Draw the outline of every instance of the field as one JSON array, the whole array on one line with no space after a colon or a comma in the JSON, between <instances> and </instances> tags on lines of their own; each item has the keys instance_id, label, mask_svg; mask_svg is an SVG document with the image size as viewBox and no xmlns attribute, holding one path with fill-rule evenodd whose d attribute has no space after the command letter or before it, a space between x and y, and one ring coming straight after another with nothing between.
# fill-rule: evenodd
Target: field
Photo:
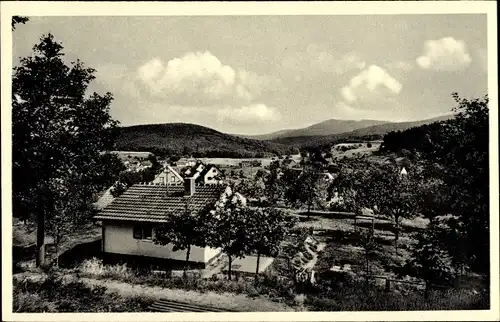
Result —
<instances>
[{"instance_id":1,"label":"field","mask_svg":"<svg viewBox=\"0 0 500 322\"><path fill-rule=\"evenodd\" d=\"M378 150L380 146L380 142L371 142L371 147L366 146L369 143L344 143L338 144L333 147L331 151L333 158L342 158L344 157L351 158L358 155L371 155ZM337 147L340 148L345 146L346 147L352 146L356 146L356 148L345 151L346 152L337 150ZM361 144L360 148L357 146Z\"/></svg>"},{"instance_id":2,"label":"field","mask_svg":"<svg viewBox=\"0 0 500 322\"><path fill-rule=\"evenodd\" d=\"M112 151L112 153L114 153L118 155L118 158L122 160L123 161L129 161L130 158L147 159L151 154L151 152L147 152L127 151Z\"/></svg>"}]
</instances>

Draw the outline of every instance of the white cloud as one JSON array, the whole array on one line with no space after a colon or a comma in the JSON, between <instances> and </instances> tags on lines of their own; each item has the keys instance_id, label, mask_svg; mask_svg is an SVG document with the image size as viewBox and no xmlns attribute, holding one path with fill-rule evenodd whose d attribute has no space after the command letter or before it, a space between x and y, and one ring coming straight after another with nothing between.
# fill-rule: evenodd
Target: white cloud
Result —
<instances>
[{"instance_id":1,"label":"white cloud","mask_svg":"<svg viewBox=\"0 0 500 322\"><path fill-rule=\"evenodd\" d=\"M264 122L271 122L279 120L281 118L281 114L275 109L267 106L264 104L256 104L237 108L227 107L219 110L217 114L219 121L223 122L227 121L232 123L243 124L255 123Z\"/></svg>"},{"instance_id":2,"label":"white cloud","mask_svg":"<svg viewBox=\"0 0 500 322\"><path fill-rule=\"evenodd\" d=\"M254 73L242 70L235 70L231 66L225 65L216 57L209 52L190 52L179 58L172 59L165 63L159 58L152 59L141 66L137 69L137 76L152 96L166 100L170 103L203 106L237 101L242 102L248 102L260 96L264 91L272 89L280 83L271 77L261 76Z\"/></svg>"},{"instance_id":3,"label":"white cloud","mask_svg":"<svg viewBox=\"0 0 500 322\"><path fill-rule=\"evenodd\" d=\"M348 102L353 102L358 100L361 98L366 98L380 93L381 89L385 89L385 92L391 94L398 94L402 88L402 84L382 68L376 65L372 65L361 72L350 80L349 84L341 89L341 96Z\"/></svg>"},{"instance_id":4,"label":"white cloud","mask_svg":"<svg viewBox=\"0 0 500 322\"><path fill-rule=\"evenodd\" d=\"M416 59L417 64L424 69L429 69L441 71L452 71L464 69L469 66L472 60L468 52L465 41L457 40L451 37L445 37L440 39L427 41L424 46L424 53Z\"/></svg>"}]
</instances>

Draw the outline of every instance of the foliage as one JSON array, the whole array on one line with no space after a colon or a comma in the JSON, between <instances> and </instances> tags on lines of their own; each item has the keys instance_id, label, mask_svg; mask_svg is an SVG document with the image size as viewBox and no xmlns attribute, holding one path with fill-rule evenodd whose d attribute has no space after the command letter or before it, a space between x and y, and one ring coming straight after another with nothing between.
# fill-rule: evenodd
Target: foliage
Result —
<instances>
[{"instance_id":1,"label":"foliage","mask_svg":"<svg viewBox=\"0 0 500 322\"><path fill-rule=\"evenodd\" d=\"M221 248L224 253L228 255L229 261L228 278L231 279L231 274L232 260L235 258L241 258L251 250L251 243L249 230L252 226L252 219L253 211L243 205L240 199L230 197L227 201L217 207L213 216L214 220L210 222L211 226L209 230L213 232L213 238L209 239L208 246L215 248Z\"/></svg>"},{"instance_id":2,"label":"foliage","mask_svg":"<svg viewBox=\"0 0 500 322\"><path fill-rule=\"evenodd\" d=\"M29 21L29 18L27 17L17 16L13 16L12 19L11 27L13 31L16 29L16 25L20 23L23 24L24 24Z\"/></svg>"},{"instance_id":3,"label":"foliage","mask_svg":"<svg viewBox=\"0 0 500 322\"><path fill-rule=\"evenodd\" d=\"M62 47L50 34L41 38L39 43L33 47L34 56L21 59L20 66L15 67L13 73L12 121L13 143L13 199L14 215L23 218L32 218L37 214L40 234L38 240L39 252L41 257L45 222L56 221L73 224L89 218L92 214L92 202L95 195L105 187L113 177L113 157L99 152L113 150L117 122L112 119L109 113L109 108L112 98L110 92L102 96L96 93L90 95L86 94L88 86L94 78L94 69L85 67L79 60L67 66L63 59Z\"/></svg>"},{"instance_id":4,"label":"foliage","mask_svg":"<svg viewBox=\"0 0 500 322\"><path fill-rule=\"evenodd\" d=\"M13 287L15 291L13 297L13 312L32 313L55 312L122 312L145 311L152 302L152 299L139 297L126 298L122 297L115 293L107 293L105 287L99 286L90 287L80 282L72 282L66 283L60 278L51 276L43 282L34 282L26 280L21 281L15 280Z\"/></svg>"},{"instance_id":5,"label":"foliage","mask_svg":"<svg viewBox=\"0 0 500 322\"><path fill-rule=\"evenodd\" d=\"M171 214L168 222L155 229L154 242L163 245L171 243L173 246L173 251L183 250L187 250L186 255L186 266L189 261L191 248L193 246L204 248L211 242L211 234L217 234L218 232L213 230L213 225L209 222L214 220L211 210L209 207L197 212L192 211L189 199L187 199L184 212L180 214Z\"/></svg>"},{"instance_id":6,"label":"foliage","mask_svg":"<svg viewBox=\"0 0 500 322\"><path fill-rule=\"evenodd\" d=\"M248 213L251 215L251 224L247 232L250 245L249 248L257 253L257 260L256 275L259 271L259 263L260 255L265 255L275 257L277 256L280 250L280 246L283 241L295 224L295 220L294 220L280 209L272 208L260 208Z\"/></svg>"},{"instance_id":7,"label":"foliage","mask_svg":"<svg viewBox=\"0 0 500 322\"><path fill-rule=\"evenodd\" d=\"M396 253L397 251L397 243L401 227L401 220L404 218L409 219L414 217L419 214L420 210L419 205L420 196L418 193L419 182L419 177L412 172L406 175L401 175L398 167L393 164L388 164L378 165L371 163L363 162L359 162L356 168L344 168L331 184L330 189L330 193L337 193L344 209L348 211L352 211L360 215L363 208L372 209L375 215L383 216L389 218L393 223L393 230L395 237Z\"/></svg>"},{"instance_id":8,"label":"foliage","mask_svg":"<svg viewBox=\"0 0 500 322\"><path fill-rule=\"evenodd\" d=\"M328 187L326 182L323 178L321 167L318 163L310 164L310 163L304 166L304 170L298 175L296 171L285 169L281 178L281 185L284 192L284 196L287 202L292 205L299 206L303 205L307 207L308 214L313 207L322 209L326 208L327 194Z\"/></svg>"},{"instance_id":9,"label":"foliage","mask_svg":"<svg viewBox=\"0 0 500 322\"><path fill-rule=\"evenodd\" d=\"M157 156L153 155L149 155L147 160L151 162L151 166L137 171L129 171L125 169L120 172L117 181L113 185L110 192L114 197L118 197L124 192L131 186L136 183L149 182L153 181L163 168L158 161Z\"/></svg>"},{"instance_id":10,"label":"foliage","mask_svg":"<svg viewBox=\"0 0 500 322\"><path fill-rule=\"evenodd\" d=\"M375 238L373 229L369 228L371 229L362 229L359 234L359 240L358 244L362 247L365 252L366 266L366 273L369 274L370 270L369 263L369 259L370 255L372 255L374 251L380 248Z\"/></svg>"},{"instance_id":11,"label":"foliage","mask_svg":"<svg viewBox=\"0 0 500 322\"><path fill-rule=\"evenodd\" d=\"M254 178L245 178L239 181L236 187L236 190L243 195L248 198L254 198L259 199L264 196L265 187L263 177L255 175Z\"/></svg>"},{"instance_id":12,"label":"foliage","mask_svg":"<svg viewBox=\"0 0 500 322\"><path fill-rule=\"evenodd\" d=\"M267 201L273 204L280 200L282 196L282 186L280 180L281 169L280 166L279 161L272 161L269 167L269 173L266 174L264 178L264 183L265 189L264 193L267 199Z\"/></svg>"},{"instance_id":13,"label":"foliage","mask_svg":"<svg viewBox=\"0 0 500 322\"><path fill-rule=\"evenodd\" d=\"M436 240L436 232L432 229L427 229L427 230L419 234L417 240L417 244L414 248L412 258L406 265L407 271L412 275L423 279L426 284L426 292L430 284L445 284L450 282L454 278L456 274L451 257L447 251Z\"/></svg>"},{"instance_id":14,"label":"foliage","mask_svg":"<svg viewBox=\"0 0 500 322\"><path fill-rule=\"evenodd\" d=\"M426 169L426 176L434 178L438 183L434 182L433 187L429 187L427 195L422 197L428 217L432 217L450 214L458 217L460 233L467 239L464 245L471 266L475 271L488 273L489 265L489 132L488 96L471 100L460 98L457 93L452 93L457 105L453 110L456 114L454 118L446 121L423 126L398 133L392 133L385 138L383 146L385 150L399 151L403 149L419 151ZM448 246L453 248L452 242Z\"/></svg>"}]
</instances>

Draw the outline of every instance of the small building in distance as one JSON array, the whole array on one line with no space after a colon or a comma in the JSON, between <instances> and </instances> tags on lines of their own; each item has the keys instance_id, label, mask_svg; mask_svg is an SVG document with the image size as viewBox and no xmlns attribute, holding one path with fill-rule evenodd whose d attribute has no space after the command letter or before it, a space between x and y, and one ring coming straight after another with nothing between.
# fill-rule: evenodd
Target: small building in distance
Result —
<instances>
[{"instance_id":1,"label":"small building in distance","mask_svg":"<svg viewBox=\"0 0 500 322\"><path fill-rule=\"evenodd\" d=\"M293 159L289 158L285 158L281 163L282 166L287 168L290 169L294 169L300 167L300 164Z\"/></svg>"},{"instance_id":2,"label":"small building in distance","mask_svg":"<svg viewBox=\"0 0 500 322\"><path fill-rule=\"evenodd\" d=\"M252 167L261 167L262 165L262 161L258 160L243 160L239 163L239 167L241 168Z\"/></svg>"}]
</instances>

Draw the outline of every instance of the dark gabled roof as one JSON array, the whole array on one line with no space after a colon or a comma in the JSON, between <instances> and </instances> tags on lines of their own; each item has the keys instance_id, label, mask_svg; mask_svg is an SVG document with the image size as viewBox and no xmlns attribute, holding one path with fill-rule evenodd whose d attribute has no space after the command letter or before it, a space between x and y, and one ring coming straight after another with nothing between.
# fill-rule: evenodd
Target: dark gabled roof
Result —
<instances>
[{"instance_id":1,"label":"dark gabled roof","mask_svg":"<svg viewBox=\"0 0 500 322\"><path fill-rule=\"evenodd\" d=\"M206 206L214 205L220 198L226 187L223 185L210 185L196 186L194 195L189 197L184 196L184 185L149 184L136 184L131 187L104 209L97 214L93 219L98 220L140 221L145 222L166 222L169 215L181 214L186 208L187 202L192 211L197 212L203 210Z\"/></svg>"},{"instance_id":2,"label":"dark gabled roof","mask_svg":"<svg viewBox=\"0 0 500 322\"><path fill-rule=\"evenodd\" d=\"M209 165L206 165L204 169L200 172L200 178L203 178L205 175L206 174L214 168L218 170L220 173L220 171L216 166L212 164L207 164Z\"/></svg>"}]
</instances>

